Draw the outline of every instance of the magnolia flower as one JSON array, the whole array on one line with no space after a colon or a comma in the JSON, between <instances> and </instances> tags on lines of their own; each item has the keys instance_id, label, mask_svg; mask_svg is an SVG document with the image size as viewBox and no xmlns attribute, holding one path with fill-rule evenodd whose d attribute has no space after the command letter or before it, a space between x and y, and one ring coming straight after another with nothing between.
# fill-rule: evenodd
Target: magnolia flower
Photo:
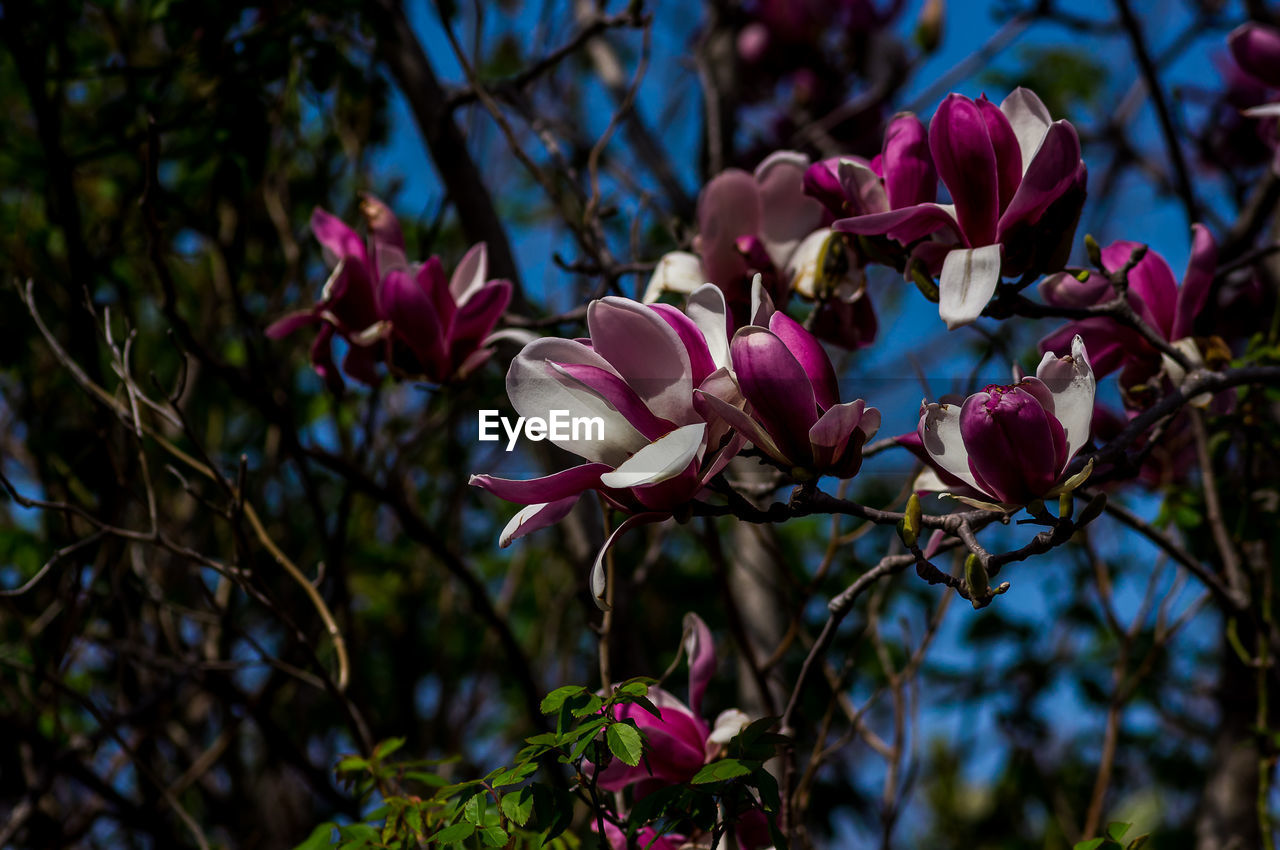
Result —
<instances>
[{"instance_id":1,"label":"magnolia flower","mask_svg":"<svg viewBox=\"0 0 1280 850\"><path fill-rule=\"evenodd\" d=\"M1233 57L1243 70L1269 87L1280 88L1280 28L1254 22L1248 22L1236 28L1228 35L1228 44ZM1244 110L1246 116L1261 118L1272 118L1280 116L1280 101L1263 104Z\"/></svg>"},{"instance_id":2,"label":"magnolia flower","mask_svg":"<svg viewBox=\"0 0 1280 850\"><path fill-rule=\"evenodd\" d=\"M684 835L673 833L660 834L653 827L644 827L637 831L634 844L628 845L625 833L611 822L605 821L604 826L605 837L611 850L628 850L632 847L637 847L643 850L680 850L686 845L687 839ZM591 829L595 831L597 827L593 820Z\"/></svg>"},{"instance_id":3,"label":"magnolia flower","mask_svg":"<svg viewBox=\"0 0 1280 850\"><path fill-rule=\"evenodd\" d=\"M917 433L928 460L938 474L937 480L924 475L915 483L918 490L942 490L946 485L943 475L960 482L996 505L978 502L980 506L996 508L1016 507L1072 489L1082 483L1090 468L1064 482L1062 478L1068 464L1089 439L1094 402L1095 380L1083 339L1074 338L1071 355L1060 357L1045 353L1035 375L1011 385L990 385L959 404L922 403ZM961 493L952 494L966 501L974 501Z\"/></svg>"},{"instance_id":4,"label":"magnolia flower","mask_svg":"<svg viewBox=\"0 0 1280 850\"><path fill-rule=\"evenodd\" d=\"M700 193L697 210L698 234L694 241L694 252L672 252L661 258L642 299L651 304L665 291L688 294L705 282L715 283L724 293L732 309L745 310L753 275L762 274L771 292L781 298L804 269L797 264L812 256L819 244L811 240L814 233L822 228L827 216L821 204L804 194L804 174L810 163L804 154L781 150L767 157L752 174L729 168L711 180ZM796 251L807 240L805 254Z\"/></svg>"},{"instance_id":5,"label":"magnolia flower","mask_svg":"<svg viewBox=\"0 0 1280 850\"><path fill-rule=\"evenodd\" d=\"M687 782L733 738L748 722L746 715L734 708L722 713L711 728L702 719L702 700L716 668L715 647L711 632L703 620L694 613L687 613L684 619L683 649L688 663L688 705L660 687L649 688L648 698L660 711L657 717L637 704L624 704L616 710L617 720L633 720L646 737L644 759L634 768L619 760L613 761L596 776L599 787L607 791L618 791L636 784L638 796L660 787Z\"/></svg>"},{"instance_id":6,"label":"magnolia flower","mask_svg":"<svg viewBox=\"0 0 1280 850\"><path fill-rule=\"evenodd\" d=\"M1206 303L1217 268L1217 245L1207 228L1194 224L1192 250L1180 288L1166 260L1151 250L1128 272L1128 300L1137 315L1156 334L1184 353L1193 365L1204 361L1193 339L1194 321ZM1065 352L1075 338L1082 338L1090 353L1090 361L1100 378L1119 368L1126 367L1125 385L1140 383L1165 368L1175 380L1181 380L1180 368L1154 348L1141 334L1109 317L1101 316L1072 321L1040 341L1042 353ZM1103 303L1117 297L1107 277L1090 273L1082 280L1066 272L1047 277L1039 286L1043 300L1055 306L1080 307ZM1139 243L1118 240L1101 251L1102 267L1111 273L1124 267Z\"/></svg>"},{"instance_id":7,"label":"magnolia flower","mask_svg":"<svg viewBox=\"0 0 1280 850\"><path fill-rule=\"evenodd\" d=\"M566 437L549 434L550 442L588 462L535 480L513 480L473 474L471 483L524 507L501 533L501 545L562 519L585 490L599 490L612 505L633 515L615 530L601 551L592 574L593 593L600 602L604 591L601 565L604 553L621 533L639 523L656 521L697 496L740 448L744 440L735 436L726 442L727 428L708 424L694 406L694 390L732 399L735 389L729 378L726 305L721 291L708 284L690 296L689 316L666 304L646 305L615 296L592 301L587 310L588 341L542 338L527 344L511 363L505 384L512 405L521 416L549 418L554 409L575 417L602 419L603 435L587 430Z\"/></svg>"},{"instance_id":8,"label":"magnolia flower","mask_svg":"<svg viewBox=\"0 0 1280 850\"><path fill-rule=\"evenodd\" d=\"M861 399L841 404L835 370L820 343L798 323L769 306L757 313L756 323L737 330L730 345L733 372L742 395L750 405L749 413L711 394L699 393L708 413L724 419L765 454L803 478L825 474L850 479L861 466L863 445L877 432L881 414Z\"/></svg>"},{"instance_id":9,"label":"magnolia flower","mask_svg":"<svg viewBox=\"0 0 1280 850\"><path fill-rule=\"evenodd\" d=\"M950 330L976 320L993 294L1001 277L1060 266L1067 255L1084 198L1086 174L1076 130L1066 121L1052 121L1043 103L1029 90L1018 88L998 108L983 97L976 101L957 94L949 95L939 107L929 126L929 145L933 163L953 200L952 206L925 201L885 212L858 215L835 222L834 229L862 235L883 235L907 245L930 236L911 251L939 279L939 314Z\"/></svg>"},{"instance_id":10,"label":"magnolia flower","mask_svg":"<svg viewBox=\"0 0 1280 850\"><path fill-rule=\"evenodd\" d=\"M267 335L277 340L308 324L322 325L311 351L313 366L335 392L344 384L333 362L331 344L335 333L351 344L343 366L350 375L369 385L377 383L376 362L387 361L395 372L439 383L469 374L493 353L485 345L513 293L509 280L487 280L487 255L484 243L471 247L451 277L447 279L438 256L416 266L407 261L401 227L387 206L370 195L360 204L370 228L371 243L368 247L351 228L332 215L317 208L310 223L333 269L316 306L284 317L267 328Z\"/></svg>"},{"instance_id":11,"label":"magnolia flower","mask_svg":"<svg viewBox=\"0 0 1280 850\"><path fill-rule=\"evenodd\" d=\"M815 163L806 170L804 181L805 192L820 201L837 218L872 215L932 202L936 199L937 175L929 150L926 130L918 118L911 113L901 113L893 118L886 129L881 153L869 161L857 156L834 157Z\"/></svg>"}]
</instances>

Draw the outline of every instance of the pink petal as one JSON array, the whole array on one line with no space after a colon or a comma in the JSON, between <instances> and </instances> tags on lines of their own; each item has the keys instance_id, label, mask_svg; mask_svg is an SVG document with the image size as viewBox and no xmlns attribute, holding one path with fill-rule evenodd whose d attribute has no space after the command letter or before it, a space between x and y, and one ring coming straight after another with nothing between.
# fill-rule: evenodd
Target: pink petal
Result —
<instances>
[{"instance_id":1,"label":"pink petal","mask_svg":"<svg viewBox=\"0 0 1280 850\"><path fill-rule=\"evenodd\" d=\"M730 344L734 368L744 395L752 405L755 415L792 464L807 463L810 453L808 432L817 420L814 392L807 373L783 341L771 331L751 325L738 330Z\"/></svg>"},{"instance_id":2,"label":"pink petal","mask_svg":"<svg viewBox=\"0 0 1280 850\"><path fill-rule=\"evenodd\" d=\"M983 95L975 102L985 122L995 155L998 175L999 201L1001 210L1007 207L1021 182L1023 171L1021 154L1017 137L1013 128L1005 114Z\"/></svg>"},{"instance_id":3,"label":"pink petal","mask_svg":"<svg viewBox=\"0 0 1280 850\"><path fill-rule=\"evenodd\" d=\"M1217 268L1217 244L1211 232L1202 225L1196 223L1193 227L1193 245L1188 265L1177 298L1175 315L1170 340L1177 340L1193 335L1195 317L1201 312L1213 283Z\"/></svg>"},{"instance_id":4,"label":"pink petal","mask_svg":"<svg viewBox=\"0 0 1280 850\"><path fill-rule=\"evenodd\" d=\"M692 404L692 368L688 351L675 330L651 307L624 298L607 297L591 303L588 308L587 321L593 347L639 395L656 415L680 425L688 424L697 420Z\"/></svg>"},{"instance_id":5,"label":"pink petal","mask_svg":"<svg viewBox=\"0 0 1280 850\"><path fill-rule=\"evenodd\" d=\"M999 220L998 232L1002 236L1020 225L1036 223L1050 206L1077 185L1080 173L1081 157L1079 138L1073 126L1064 121L1056 121L1047 131L1033 159L1028 163L1018 188Z\"/></svg>"},{"instance_id":6,"label":"pink petal","mask_svg":"<svg viewBox=\"0 0 1280 850\"><path fill-rule=\"evenodd\" d=\"M947 209L936 204L928 203L881 213L842 219L833 223L832 229L862 235L884 235L905 244L942 230L949 230L956 240L961 239L957 221Z\"/></svg>"},{"instance_id":7,"label":"pink petal","mask_svg":"<svg viewBox=\"0 0 1280 850\"><path fill-rule=\"evenodd\" d=\"M769 328L796 359L804 370L811 385L815 401L824 410L839 403L839 391L836 373L829 357L819 341L802 326L784 313L779 312L770 317Z\"/></svg>"},{"instance_id":8,"label":"pink petal","mask_svg":"<svg viewBox=\"0 0 1280 850\"><path fill-rule=\"evenodd\" d=\"M959 94L951 94L939 106L931 122L929 138L932 157L940 177L948 188L956 208L956 216L968 246L990 245L996 241L996 230L1000 209L996 155L982 113L974 102Z\"/></svg>"},{"instance_id":9,"label":"pink petal","mask_svg":"<svg viewBox=\"0 0 1280 850\"><path fill-rule=\"evenodd\" d=\"M738 236L758 234L761 225L762 209L759 189L753 176L741 170L729 169L707 183L699 197L697 213L698 225L698 240L697 247L708 280L724 288L731 285L746 272L746 264L735 245Z\"/></svg>"},{"instance_id":10,"label":"pink petal","mask_svg":"<svg viewBox=\"0 0 1280 850\"><path fill-rule=\"evenodd\" d=\"M928 147L928 135L922 122L913 114L903 113L894 117L886 129L881 159L884 176L884 184L890 209L898 209L933 202L936 197L938 176Z\"/></svg>"},{"instance_id":11,"label":"pink petal","mask_svg":"<svg viewBox=\"0 0 1280 850\"><path fill-rule=\"evenodd\" d=\"M494 494L500 498L513 503L528 505L553 502L573 496L575 497L585 490L598 488L601 474L612 471L612 467L599 463L587 463L549 475L529 480L504 479L484 474L472 475L469 483Z\"/></svg>"}]
</instances>

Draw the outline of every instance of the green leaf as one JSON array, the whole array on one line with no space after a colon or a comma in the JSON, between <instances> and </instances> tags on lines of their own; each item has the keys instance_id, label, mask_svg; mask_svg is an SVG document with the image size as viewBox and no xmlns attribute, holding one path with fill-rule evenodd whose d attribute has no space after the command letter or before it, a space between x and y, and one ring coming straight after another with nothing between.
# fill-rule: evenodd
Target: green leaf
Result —
<instances>
[{"instance_id":1,"label":"green leaf","mask_svg":"<svg viewBox=\"0 0 1280 850\"><path fill-rule=\"evenodd\" d=\"M463 806L463 816L465 820L477 826L483 826L487 800L487 795L484 791L480 791L469 798Z\"/></svg>"},{"instance_id":2,"label":"green leaf","mask_svg":"<svg viewBox=\"0 0 1280 850\"><path fill-rule=\"evenodd\" d=\"M321 850L332 846L333 831L336 826L332 823L325 823L316 827L304 841L295 848L295 850Z\"/></svg>"},{"instance_id":3,"label":"green leaf","mask_svg":"<svg viewBox=\"0 0 1280 850\"><path fill-rule=\"evenodd\" d=\"M489 826L480 830L481 837L485 844L492 847L502 847L507 843L508 837L508 833L499 826Z\"/></svg>"},{"instance_id":4,"label":"green leaf","mask_svg":"<svg viewBox=\"0 0 1280 850\"><path fill-rule=\"evenodd\" d=\"M349 756L340 760L335 768L337 773L344 773L357 772L369 769L370 765L369 761L361 757L355 756Z\"/></svg>"},{"instance_id":5,"label":"green leaf","mask_svg":"<svg viewBox=\"0 0 1280 850\"><path fill-rule=\"evenodd\" d=\"M508 769L497 771L491 780L492 787L500 787L518 784L526 779L537 771L539 766L536 762L527 762L522 764L518 764Z\"/></svg>"},{"instance_id":6,"label":"green leaf","mask_svg":"<svg viewBox=\"0 0 1280 850\"><path fill-rule=\"evenodd\" d=\"M568 698L586 692L585 686L569 685L555 689L542 700L539 710L544 714L552 714L557 713Z\"/></svg>"},{"instance_id":7,"label":"green leaf","mask_svg":"<svg viewBox=\"0 0 1280 850\"><path fill-rule=\"evenodd\" d=\"M639 764L643 750L641 735L636 728L625 723L615 723L609 727L606 736L607 743L614 756L633 768Z\"/></svg>"},{"instance_id":8,"label":"green leaf","mask_svg":"<svg viewBox=\"0 0 1280 850\"><path fill-rule=\"evenodd\" d=\"M464 840L472 835L475 831L475 825L464 821L453 824L437 833L432 837L432 841L437 844L446 844Z\"/></svg>"},{"instance_id":9,"label":"green leaf","mask_svg":"<svg viewBox=\"0 0 1280 850\"><path fill-rule=\"evenodd\" d=\"M647 682L642 680L632 680L622 684L618 689L616 693L633 697L637 696L642 697L647 696L649 691L649 686Z\"/></svg>"},{"instance_id":10,"label":"green leaf","mask_svg":"<svg viewBox=\"0 0 1280 850\"><path fill-rule=\"evenodd\" d=\"M1119 843L1132 825L1131 823L1111 822L1106 826L1106 836L1111 839Z\"/></svg>"},{"instance_id":11,"label":"green leaf","mask_svg":"<svg viewBox=\"0 0 1280 850\"><path fill-rule=\"evenodd\" d=\"M704 766L691 780L692 784L704 784L723 781L744 776L752 773L752 769L736 759L729 758L720 760Z\"/></svg>"},{"instance_id":12,"label":"green leaf","mask_svg":"<svg viewBox=\"0 0 1280 850\"><path fill-rule=\"evenodd\" d=\"M576 698L573 701L578 704L571 708L571 714L576 718L582 718L600 711L604 703L603 699L597 695L591 694L581 701Z\"/></svg>"},{"instance_id":13,"label":"green leaf","mask_svg":"<svg viewBox=\"0 0 1280 850\"><path fill-rule=\"evenodd\" d=\"M1106 838L1096 838L1076 843L1073 847L1073 850L1097 850L1106 842Z\"/></svg>"},{"instance_id":14,"label":"green leaf","mask_svg":"<svg viewBox=\"0 0 1280 850\"><path fill-rule=\"evenodd\" d=\"M506 794L501 798L501 808L508 820L522 827L527 823L532 813L534 805L534 793L531 787L526 787L517 791Z\"/></svg>"},{"instance_id":15,"label":"green leaf","mask_svg":"<svg viewBox=\"0 0 1280 850\"><path fill-rule=\"evenodd\" d=\"M373 755L374 759L385 759L403 746L405 742L405 738L401 737L395 737L383 741L376 745Z\"/></svg>"}]
</instances>

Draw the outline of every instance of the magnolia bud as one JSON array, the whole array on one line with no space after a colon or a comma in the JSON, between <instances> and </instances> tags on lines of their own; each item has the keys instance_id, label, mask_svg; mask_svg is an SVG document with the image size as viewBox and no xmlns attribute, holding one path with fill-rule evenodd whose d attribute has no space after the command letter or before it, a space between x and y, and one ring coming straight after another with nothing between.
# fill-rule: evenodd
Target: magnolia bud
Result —
<instances>
[{"instance_id":1,"label":"magnolia bud","mask_svg":"<svg viewBox=\"0 0 1280 850\"><path fill-rule=\"evenodd\" d=\"M915 34L916 41L926 54L931 54L937 49L942 39L945 10L944 0L926 0L918 18Z\"/></svg>"}]
</instances>

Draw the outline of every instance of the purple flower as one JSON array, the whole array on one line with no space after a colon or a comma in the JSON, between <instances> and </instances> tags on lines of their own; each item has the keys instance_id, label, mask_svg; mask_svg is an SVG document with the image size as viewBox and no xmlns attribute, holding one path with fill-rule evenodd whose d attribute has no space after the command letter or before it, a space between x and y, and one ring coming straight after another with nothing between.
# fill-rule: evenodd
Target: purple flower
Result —
<instances>
[{"instance_id":1,"label":"purple flower","mask_svg":"<svg viewBox=\"0 0 1280 850\"><path fill-rule=\"evenodd\" d=\"M746 411L710 394L701 394L709 416L720 416L768 456L801 478L830 474L842 478L852 478L860 469L863 445L879 430L880 413L860 399L841 404L835 371L826 352L816 338L784 313L774 312L767 316L767 325L753 324L737 330L730 345L734 377L750 408ZM763 323L766 318L758 315L756 321Z\"/></svg>"},{"instance_id":2,"label":"purple flower","mask_svg":"<svg viewBox=\"0 0 1280 850\"><path fill-rule=\"evenodd\" d=\"M939 314L951 329L975 321L993 294L1001 278L1060 266L1067 255L1084 198L1086 174L1076 130L1066 121L1052 121L1043 103L1029 90L1018 88L998 108L983 97L976 101L957 94L949 95L938 108L929 126L929 147L933 163L954 204L945 206L926 199L909 206L890 205L889 211L858 215L835 222L834 229L862 235L884 235L907 246L929 237L911 250L939 280Z\"/></svg>"},{"instance_id":3,"label":"purple flower","mask_svg":"<svg viewBox=\"0 0 1280 850\"><path fill-rule=\"evenodd\" d=\"M752 174L736 169L726 170L707 183L698 198L698 234L694 241L694 252L672 252L661 259L644 293L645 303L655 302L663 291L688 294L705 282L712 282L723 291L732 311L740 318L746 313L753 276L760 273L772 295L781 300L805 270L800 264L806 259L811 259L819 244L811 239L817 230L829 235L823 226L829 218L821 203L804 193L804 176L810 162L804 154L781 150L767 157ZM804 254L797 251L806 242Z\"/></svg>"},{"instance_id":4,"label":"purple flower","mask_svg":"<svg viewBox=\"0 0 1280 850\"><path fill-rule=\"evenodd\" d=\"M335 334L350 343L343 369L359 380L370 385L378 383L376 364L385 360L398 375L419 376L437 384L468 375L493 353L485 344L511 298L512 285L506 280L487 280L487 254L483 243L471 247L451 277L446 277L439 257L415 266L407 261L401 228L393 213L380 200L367 195L360 204L370 229L370 247L342 221L318 208L312 215L312 227L333 270L317 305L278 320L267 329L268 336L279 339L308 324L320 324L320 330L311 352L313 366L335 392L342 389L342 379L333 362L331 344Z\"/></svg>"},{"instance_id":5,"label":"purple flower","mask_svg":"<svg viewBox=\"0 0 1280 850\"><path fill-rule=\"evenodd\" d=\"M1187 344L1194 331L1194 320L1206 303L1217 268L1217 245L1212 235L1204 226L1194 224L1192 251L1180 288L1166 260L1159 254L1150 250L1128 273L1128 299L1136 314L1160 337L1184 350L1193 362L1200 356L1193 342ZM1135 367L1129 374L1136 381L1150 376L1161 368L1162 356L1136 331L1108 317L1093 317L1071 322L1040 340L1041 353L1066 352L1075 337L1082 338L1090 353L1090 360L1099 378L1121 367ZM1090 273L1083 281L1066 272L1050 276L1040 283L1039 291L1046 302L1055 306L1080 307L1103 303L1116 297L1107 277ZM1124 267L1139 243L1117 240L1101 252L1102 267L1111 273Z\"/></svg>"},{"instance_id":6,"label":"purple flower","mask_svg":"<svg viewBox=\"0 0 1280 850\"><path fill-rule=\"evenodd\" d=\"M653 827L644 827L637 831L634 845L628 845L625 833L607 820L604 824L605 837L611 850L629 850L629 847L637 847L646 850L679 850L686 845L687 838L683 835L674 833L659 834ZM596 823L593 819L591 828L594 832L597 828Z\"/></svg>"},{"instance_id":7,"label":"purple flower","mask_svg":"<svg viewBox=\"0 0 1280 850\"><path fill-rule=\"evenodd\" d=\"M634 704L621 705L616 712L617 720L633 720L646 738L644 759L634 768L619 760L612 761L597 777L598 786L605 791L617 791L635 785L639 796L661 787L689 781L718 750L719 744L710 743L712 732L701 716L703 697L716 667L715 647L710 630L702 619L694 613L685 615L683 642L689 665L687 705L661 687L650 688L648 696L660 712L657 717L644 708Z\"/></svg>"},{"instance_id":8,"label":"purple flower","mask_svg":"<svg viewBox=\"0 0 1280 850\"><path fill-rule=\"evenodd\" d=\"M923 403L917 433L929 461L940 480L917 479L917 490L942 490L947 486L944 474L1002 506L1020 506L1078 485L1080 481L1060 482L1068 464L1089 439L1094 403L1095 380L1083 339L1075 337L1070 356L1044 355L1035 375L1008 386L990 385L959 404Z\"/></svg>"},{"instance_id":9,"label":"purple flower","mask_svg":"<svg viewBox=\"0 0 1280 850\"><path fill-rule=\"evenodd\" d=\"M840 218L873 215L933 202L936 198L937 176L929 149L927 132L919 119L911 113L901 113L892 120L886 129L881 153L869 161L857 156L834 157L815 163L806 170L804 181L805 192L823 203L833 216Z\"/></svg>"},{"instance_id":10,"label":"purple flower","mask_svg":"<svg viewBox=\"0 0 1280 850\"><path fill-rule=\"evenodd\" d=\"M614 506L634 515L616 529L601 551L592 574L593 591L599 601L603 592L602 557L616 537L637 523L656 521L699 495L709 480L721 471L743 443L739 437L725 441L729 428L708 423L694 406L694 390L733 400L736 389L728 375L727 317L723 293L709 284L692 293L687 315L666 304L646 305L624 298L608 297L590 303L587 314L588 340L545 338L528 343L512 362L505 381L510 402L520 416L551 420L553 411L565 411L569 418L599 418L603 428L547 435L550 442L588 462L535 480L502 479L487 475L473 475L470 482L510 502L526 505L502 531L501 545L562 519L583 492L597 489Z\"/></svg>"}]
</instances>

